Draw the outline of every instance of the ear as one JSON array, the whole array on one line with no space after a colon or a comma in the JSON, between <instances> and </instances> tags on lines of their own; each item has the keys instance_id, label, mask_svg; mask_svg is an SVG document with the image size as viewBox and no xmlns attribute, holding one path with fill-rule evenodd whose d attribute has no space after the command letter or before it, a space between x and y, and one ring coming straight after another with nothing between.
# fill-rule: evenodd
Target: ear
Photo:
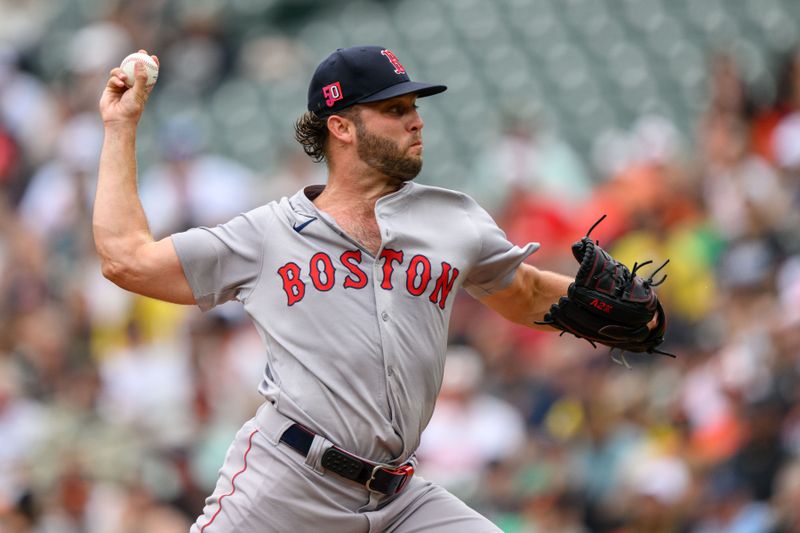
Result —
<instances>
[{"instance_id":1,"label":"ear","mask_svg":"<svg viewBox=\"0 0 800 533\"><path fill-rule=\"evenodd\" d=\"M327 125L330 136L346 144L354 143L356 136L356 130L354 122L340 115L331 115L327 121Z\"/></svg>"}]
</instances>

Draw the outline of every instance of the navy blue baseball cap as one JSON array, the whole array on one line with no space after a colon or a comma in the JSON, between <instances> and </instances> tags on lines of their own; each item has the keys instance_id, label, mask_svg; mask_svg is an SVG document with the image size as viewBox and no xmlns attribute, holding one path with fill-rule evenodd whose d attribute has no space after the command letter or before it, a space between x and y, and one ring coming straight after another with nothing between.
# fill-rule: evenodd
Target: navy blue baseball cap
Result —
<instances>
[{"instance_id":1,"label":"navy blue baseball cap","mask_svg":"<svg viewBox=\"0 0 800 533\"><path fill-rule=\"evenodd\" d=\"M355 104L379 101L410 93L414 93L421 97L433 95L445 91L447 87L443 85L435 85L411 81L404 67L392 51L380 46L357 46L338 49L321 62L313 74L308 91L308 110L322 117L330 115Z\"/></svg>"}]
</instances>

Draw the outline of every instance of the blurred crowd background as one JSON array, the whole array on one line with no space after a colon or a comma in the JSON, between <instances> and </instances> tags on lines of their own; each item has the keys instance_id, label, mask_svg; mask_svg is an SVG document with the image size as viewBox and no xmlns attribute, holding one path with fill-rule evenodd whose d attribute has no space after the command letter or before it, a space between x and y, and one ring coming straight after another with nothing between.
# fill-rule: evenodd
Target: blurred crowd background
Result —
<instances>
[{"instance_id":1,"label":"blurred crowd background","mask_svg":"<svg viewBox=\"0 0 800 533\"><path fill-rule=\"evenodd\" d=\"M217 224L236 214L324 179L324 168L312 165L292 140L292 124L304 109L307 82L316 64L338 46L379 43L395 51L414 79L448 84L448 93L419 102L426 125L426 163L419 181L468 191L491 212L515 243L542 242L531 263L566 273L577 271L568 247L604 212L609 217L592 234L624 262L671 259L659 293L670 317L666 348L678 357L629 355L630 371L584 341L513 327L462 293L456 302L443 392L420 450L421 474L438 481L510 532L800 532L800 2L793 0L358 0L0 0L0 532L184 532L199 513L234 433L260 403L256 390L264 359L260 341L237 305L228 304L208 313L136 297L102 279L91 238L91 205L102 133L96 105L109 70L138 47L160 55L162 70L139 131L140 194L157 238L191 226Z\"/></svg>"}]
</instances>

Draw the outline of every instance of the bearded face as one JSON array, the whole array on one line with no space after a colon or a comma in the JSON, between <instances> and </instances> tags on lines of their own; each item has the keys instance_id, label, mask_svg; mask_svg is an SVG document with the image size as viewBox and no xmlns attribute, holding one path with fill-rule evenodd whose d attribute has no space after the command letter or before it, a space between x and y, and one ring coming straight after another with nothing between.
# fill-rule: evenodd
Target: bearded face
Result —
<instances>
[{"instance_id":1,"label":"bearded face","mask_svg":"<svg viewBox=\"0 0 800 533\"><path fill-rule=\"evenodd\" d=\"M374 169L395 180L406 182L414 179L422 169L422 155L411 155L407 153L411 145L417 142L420 138L414 138L409 141L407 146L401 146L389 138L368 132L360 116L356 115L352 118L356 126L358 141L357 152L361 160Z\"/></svg>"}]
</instances>

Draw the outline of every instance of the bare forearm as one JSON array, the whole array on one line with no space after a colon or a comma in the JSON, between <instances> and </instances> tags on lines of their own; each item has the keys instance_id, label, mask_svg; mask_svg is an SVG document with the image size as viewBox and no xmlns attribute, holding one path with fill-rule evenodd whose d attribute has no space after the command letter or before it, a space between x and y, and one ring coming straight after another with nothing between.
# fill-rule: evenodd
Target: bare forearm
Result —
<instances>
[{"instance_id":1,"label":"bare forearm","mask_svg":"<svg viewBox=\"0 0 800 533\"><path fill-rule=\"evenodd\" d=\"M539 270L538 274L535 278L533 294L530 300L530 307L529 312L534 321L540 321L546 312L548 312L552 304L557 302L560 297L566 295L569 285L574 279L555 272Z\"/></svg>"},{"instance_id":2,"label":"bare forearm","mask_svg":"<svg viewBox=\"0 0 800 533\"><path fill-rule=\"evenodd\" d=\"M538 329L551 328L544 326L539 326L534 323L541 321L552 304L557 302L560 297L566 295L569 285L574 279L554 272L540 270L530 265L523 264L518 269L510 286L503 290L483 298L483 302L511 321Z\"/></svg>"},{"instance_id":3,"label":"bare forearm","mask_svg":"<svg viewBox=\"0 0 800 533\"><path fill-rule=\"evenodd\" d=\"M138 194L135 150L136 124L121 124L107 124L99 165L98 181L93 214L93 227L95 244L105 269L115 270L121 262L128 258L142 245L153 241Z\"/></svg>"}]
</instances>

